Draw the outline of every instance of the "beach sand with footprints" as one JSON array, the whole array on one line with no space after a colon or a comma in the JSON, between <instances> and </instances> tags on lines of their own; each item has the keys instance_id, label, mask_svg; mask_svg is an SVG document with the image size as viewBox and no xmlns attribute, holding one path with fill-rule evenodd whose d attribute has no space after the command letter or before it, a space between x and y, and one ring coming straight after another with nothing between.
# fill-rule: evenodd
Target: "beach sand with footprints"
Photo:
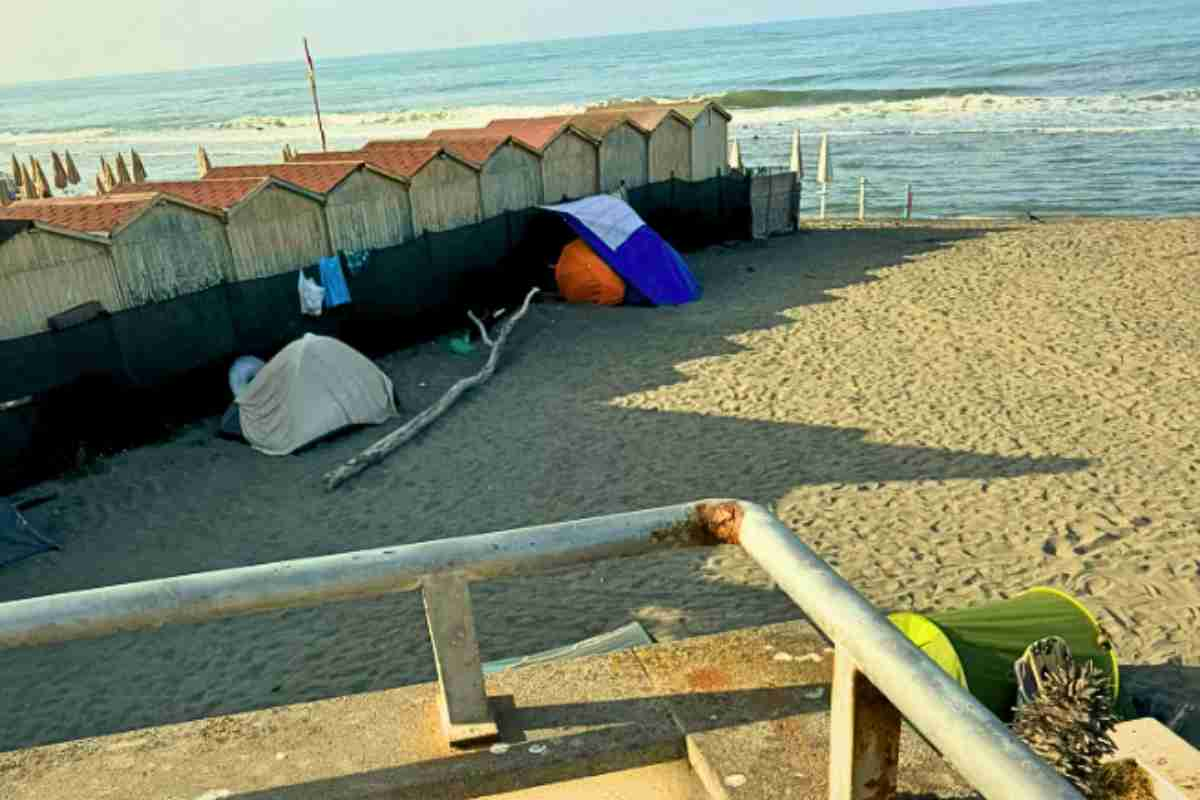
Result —
<instances>
[{"instance_id":1,"label":"beach sand with footprints","mask_svg":"<svg viewBox=\"0 0 1200 800\"><path fill-rule=\"evenodd\" d=\"M811 546L881 608L930 610L968 606L1044 583L1071 591L1096 613L1119 650L1125 683L1194 742L1200 741L1200 713L1187 713L1200 677L1200 220L1112 220L1023 224L974 222L831 226L757 245L715 248L688 257L707 290L703 301L680 309L592 308L540 302L516 328L495 378L388 460L331 494L321 489L320 476L382 435L383 429L360 430L291 457L271 458L214 436L218 420L202 420L160 444L126 452L43 487L60 495L28 516L65 547L0 571L0 601L229 567L441 538L729 495L768 504ZM419 595L407 595L0 653L0 750L422 681L434 676ZM637 620L661 640L796 618L796 609L736 547L721 547L601 563L560 574L478 584L473 595L484 658L516 656L571 642ZM410 414L436 399L454 380L477 370L485 354L463 358L432 342L382 359Z\"/></svg>"}]
</instances>

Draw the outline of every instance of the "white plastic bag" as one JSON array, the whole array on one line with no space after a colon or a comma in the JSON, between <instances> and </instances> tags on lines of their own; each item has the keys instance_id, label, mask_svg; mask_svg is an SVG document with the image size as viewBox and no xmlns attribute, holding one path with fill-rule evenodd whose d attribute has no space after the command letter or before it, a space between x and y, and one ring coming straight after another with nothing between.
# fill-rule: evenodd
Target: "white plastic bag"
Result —
<instances>
[{"instance_id":1,"label":"white plastic bag","mask_svg":"<svg viewBox=\"0 0 1200 800\"><path fill-rule=\"evenodd\" d=\"M317 282L307 278L303 270L300 270L298 285L301 312L306 315L321 316L324 299L325 291Z\"/></svg>"}]
</instances>

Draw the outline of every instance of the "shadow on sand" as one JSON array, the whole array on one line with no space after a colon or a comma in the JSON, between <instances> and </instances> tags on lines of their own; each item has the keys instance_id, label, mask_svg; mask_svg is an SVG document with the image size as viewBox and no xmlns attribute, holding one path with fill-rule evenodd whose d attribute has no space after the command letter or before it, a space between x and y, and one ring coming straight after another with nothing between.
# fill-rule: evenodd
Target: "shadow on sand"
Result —
<instances>
[{"instance_id":1,"label":"shadow on sand","mask_svg":"<svg viewBox=\"0 0 1200 800\"><path fill-rule=\"evenodd\" d=\"M986 229L904 227L896 229L812 232L759 245L709 249L692 259L706 290L704 301L681 309L616 309L539 305L518 328L497 377L401 452L332 495L319 490L320 474L378 439L380 430L357 431L293 458L267 459L240 445L213 439L214 419L164 446L122 456L105 473L71 484L63 515L32 520L65 545L65 553L34 559L0 574L0 601L183 573L447 537L725 495L767 503L804 484L1008 478L1085 469L1087 460L1066 456L1029 458L869 442L865 430L616 408L612 398L681 381L679 363L736 352L735 335L792 322L781 312L833 301L830 290L876 279L872 272L963 239L985 235ZM0 750L404 685L434 677L419 596L406 596L304 609L0 654L6 689L0 700ZM681 551L628 569L642 577L614 593L601 572L583 568L564 577L570 591L547 597L547 583L517 578L477 586L475 604L484 658L506 657L562 645L640 618L661 637L694 635L797 618L798 612L781 592L725 583L702 573L712 553ZM478 364L427 346L383 359L410 410L422 407ZM687 609L678 609L678 582L694 583ZM107 491L121 499L98 513Z\"/></svg>"}]
</instances>

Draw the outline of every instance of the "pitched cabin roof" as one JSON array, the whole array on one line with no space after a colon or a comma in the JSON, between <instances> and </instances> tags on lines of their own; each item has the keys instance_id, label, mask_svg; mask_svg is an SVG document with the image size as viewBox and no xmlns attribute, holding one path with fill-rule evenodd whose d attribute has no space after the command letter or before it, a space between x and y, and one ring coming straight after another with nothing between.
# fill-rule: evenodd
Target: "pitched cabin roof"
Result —
<instances>
[{"instance_id":1,"label":"pitched cabin roof","mask_svg":"<svg viewBox=\"0 0 1200 800\"><path fill-rule=\"evenodd\" d=\"M645 134L650 131L636 121L631 119L623 112L594 111L581 114L553 116L534 119L513 118L493 120L487 127L492 130L508 132L517 137L517 130L522 129L530 131L530 135L539 134L551 138L559 128L570 126L580 130L594 139L600 140L615 128L623 124L629 124Z\"/></svg>"},{"instance_id":2,"label":"pitched cabin roof","mask_svg":"<svg viewBox=\"0 0 1200 800\"><path fill-rule=\"evenodd\" d=\"M484 128L456 129L442 129L431 132L427 138L433 140L483 138L499 136L510 137L538 151L542 151L563 132L568 130L590 141L595 142L594 137L565 122L560 118L531 118L533 119L494 121Z\"/></svg>"},{"instance_id":3,"label":"pitched cabin roof","mask_svg":"<svg viewBox=\"0 0 1200 800\"><path fill-rule=\"evenodd\" d=\"M706 100L702 101L692 101L669 104L649 104L632 102L627 104L617 104L591 108L588 112L605 112L610 111L627 113L646 110L667 109L673 110L694 123L706 109L711 108L727 120L732 120L732 114L716 101Z\"/></svg>"},{"instance_id":4,"label":"pitched cabin roof","mask_svg":"<svg viewBox=\"0 0 1200 800\"><path fill-rule=\"evenodd\" d=\"M693 125L693 120L669 106L653 106L655 107L636 108L625 111L626 115L639 126L647 130L655 130L665 121L669 118L675 118L691 129Z\"/></svg>"},{"instance_id":5,"label":"pitched cabin roof","mask_svg":"<svg viewBox=\"0 0 1200 800\"><path fill-rule=\"evenodd\" d=\"M194 203L211 208L227 210L235 206L267 181L264 177L221 180L163 181L117 185L111 189L108 197L119 197L125 194L141 192L160 192L180 197Z\"/></svg>"},{"instance_id":6,"label":"pitched cabin roof","mask_svg":"<svg viewBox=\"0 0 1200 800\"><path fill-rule=\"evenodd\" d=\"M171 202L205 213L214 213L212 208L199 208L188 202L180 202L188 198L177 198L158 192L141 191L99 196L54 198L18 201L0 210L0 220L20 220L54 226L77 233L109 235L131 222L147 209L159 202Z\"/></svg>"},{"instance_id":7,"label":"pitched cabin roof","mask_svg":"<svg viewBox=\"0 0 1200 800\"><path fill-rule=\"evenodd\" d=\"M511 144L539 156L541 152L535 147L508 135L490 131L477 129L465 133L460 131L446 136L432 134L419 142L430 143L443 147L447 152L477 166L482 166L501 148ZM367 147L386 147L391 143L387 140L369 141ZM394 140L402 144L412 140Z\"/></svg>"},{"instance_id":8,"label":"pitched cabin roof","mask_svg":"<svg viewBox=\"0 0 1200 800\"><path fill-rule=\"evenodd\" d=\"M214 167L209 169L203 177L203 181L271 177L276 177L311 191L324 194L334 189L351 174L363 166L364 161L352 161L269 164L258 164Z\"/></svg>"},{"instance_id":9,"label":"pitched cabin roof","mask_svg":"<svg viewBox=\"0 0 1200 800\"><path fill-rule=\"evenodd\" d=\"M337 161L351 158L363 161L388 173L406 178L412 178L432 160L447 151L438 144L416 140L397 140L389 142L381 142L355 151L297 153L294 161L288 163ZM462 161L461 157L454 156L457 160Z\"/></svg>"},{"instance_id":10,"label":"pitched cabin roof","mask_svg":"<svg viewBox=\"0 0 1200 800\"><path fill-rule=\"evenodd\" d=\"M320 194L273 175L259 177L182 181L149 182L119 185L113 188L108 196L112 197L131 192L146 191L160 192L211 209L230 210L249 198L268 185L277 185L319 201L323 201Z\"/></svg>"}]
</instances>

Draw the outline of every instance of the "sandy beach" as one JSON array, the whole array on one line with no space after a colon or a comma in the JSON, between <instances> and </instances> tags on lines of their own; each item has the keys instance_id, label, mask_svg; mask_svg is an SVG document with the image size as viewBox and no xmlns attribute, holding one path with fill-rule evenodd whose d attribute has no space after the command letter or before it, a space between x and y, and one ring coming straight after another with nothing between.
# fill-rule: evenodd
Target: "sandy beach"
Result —
<instances>
[{"instance_id":1,"label":"sandy beach","mask_svg":"<svg viewBox=\"0 0 1200 800\"><path fill-rule=\"evenodd\" d=\"M539 303L516 329L497 376L416 441L334 494L322 491L320 475L383 435L381 429L360 430L291 457L271 458L215 436L217 418L191 425L166 442L122 454L32 491L56 490L60 496L28 516L65 548L0 570L0 601L242 565L434 539L719 496L764 502L868 597L884 609L959 608L1044 583L1072 591L1096 612L1118 648L1125 682L1148 713L1176 719L1181 734L1200 744L1200 334L1200 220L1113 220L1024 225L977 222L815 228L763 244L711 249L688 257L707 292L702 302L678 309L595 308ZM0 750L429 680L434 674L418 595L350 603L29 650L0 651ZM797 610L737 548L727 547L608 562L568 573L479 584L473 595L483 656L490 660L557 646L638 620L660 640L796 618ZM409 414L423 407L482 362L431 343L383 359Z\"/></svg>"}]
</instances>

